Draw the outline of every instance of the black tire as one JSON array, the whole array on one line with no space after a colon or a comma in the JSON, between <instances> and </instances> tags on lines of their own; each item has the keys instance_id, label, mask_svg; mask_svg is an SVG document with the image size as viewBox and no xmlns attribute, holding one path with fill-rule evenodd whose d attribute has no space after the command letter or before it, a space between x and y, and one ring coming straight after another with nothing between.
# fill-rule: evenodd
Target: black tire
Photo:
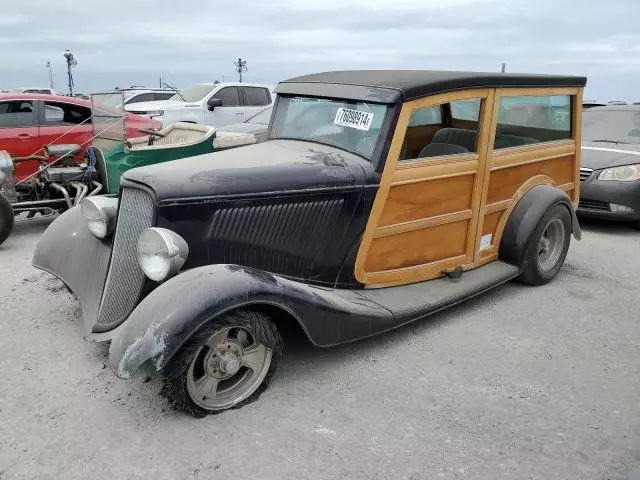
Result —
<instances>
[{"instance_id":1,"label":"black tire","mask_svg":"<svg viewBox=\"0 0 640 480\"><path fill-rule=\"evenodd\" d=\"M520 280L527 284L536 286L545 284L549 282L555 277L562 266L567 254L570 242L572 227L572 222L571 215L567 207L563 205L555 205L548 210L538 224L529 239L523 260L523 264L521 270ZM562 241L558 241L559 255L550 265L545 265L541 263L540 245L542 237L551 225L558 229L560 223L563 226L564 234Z\"/></svg>"},{"instance_id":2,"label":"black tire","mask_svg":"<svg viewBox=\"0 0 640 480\"><path fill-rule=\"evenodd\" d=\"M282 354L283 344L281 337L274 323L265 315L256 311L243 309L230 312L212 320L200 329L183 347L169 363L163 372L163 384L160 394L167 399L173 408L199 418L211 414L216 414L231 409L239 408L256 400L267 388L272 377L276 370L278 361ZM234 329L240 329L250 332L254 342L262 344L271 351L270 363L263 379L251 392L247 397L227 407L217 409L205 408L195 402L189 390L188 379L192 373L191 369L192 363L197 363L202 356L202 352L211 349L205 346L205 342L218 332L227 328Z\"/></svg>"},{"instance_id":3,"label":"black tire","mask_svg":"<svg viewBox=\"0 0 640 480\"><path fill-rule=\"evenodd\" d=\"M14 224L14 214L11 206L9 202L5 196L0 192L0 245L7 239L11 232L13 228Z\"/></svg>"}]
</instances>

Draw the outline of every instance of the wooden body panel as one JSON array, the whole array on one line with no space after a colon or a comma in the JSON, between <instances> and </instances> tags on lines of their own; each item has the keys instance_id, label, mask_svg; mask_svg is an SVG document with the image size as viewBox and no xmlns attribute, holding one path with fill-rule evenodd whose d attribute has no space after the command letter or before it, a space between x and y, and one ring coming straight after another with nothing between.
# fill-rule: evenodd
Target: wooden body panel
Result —
<instances>
[{"instance_id":1,"label":"wooden body panel","mask_svg":"<svg viewBox=\"0 0 640 480\"><path fill-rule=\"evenodd\" d=\"M433 180L426 179L422 181L396 185L390 192L379 222L379 226L385 226L471 209L471 196L475 174L444 178L437 178Z\"/></svg>"},{"instance_id":2,"label":"wooden body panel","mask_svg":"<svg viewBox=\"0 0 640 480\"><path fill-rule=\"evenodd\" d=\"M554 185L564 190L577 203L579 180L579 149L575 146L580 134L581 98L582 88L514 88L508 89L479 89L442 94L405 103L399 117L380 185L356 261L356 278L368 286L387 286L426 280L442 276L442 272L460 266L464 269L471 269L496 259L502 233L510 214L518 200L534 186L544 184ZM483 102L479 123L455 119L454 127L467 129L479 126L477 153L462 154L399 162L399 154L402 148L409 118L415 109L471 98L482 98ZM573 112L572 139L551 141L499 150L493 150L501 95L510 96L535 95L573 95ZM431 137L442 125L422 127L432 129Z\"/></svg>"},{"instance_id":3,"label":"wooden body panel","mask_svg":"<svg viewBox=\"0 0 640 480\"><path fill-rule=\"evenodd\" d=\"M470 220L463 220L452 223L447 223L409 231L400 232L395 235L390 235L374 238L371 249L371 253L367 258L366 267L367 271L377 272L433 263L445 258L461 256L465 255L467 232Z\"/></svg>"}]
</instances>

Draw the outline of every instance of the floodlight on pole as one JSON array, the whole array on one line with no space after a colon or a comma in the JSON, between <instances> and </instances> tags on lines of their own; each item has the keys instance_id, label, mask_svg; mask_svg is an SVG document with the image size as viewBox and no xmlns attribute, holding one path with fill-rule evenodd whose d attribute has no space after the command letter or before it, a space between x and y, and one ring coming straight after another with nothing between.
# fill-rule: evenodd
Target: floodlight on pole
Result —
<instances>
[{"instance_id":1,"label":"floodlight on pole","mask_svg":"<svg viewBox=\"0 0 640 480\"><path fill-rule=\"evenodd\" d=\"M66 60L67 64L68 85L69 91L70 96L73 96L73 85L74 87L73 77L71 72L71 68L77 65L77 61L74 57L73 53L68 49L64 51L64 56Z\"/></svg>"},{"instance_id":2,"label":"floodlight on pole","mask_svg":"<svg viewBox=\"0 0 640 480\"><path fill-rule=\"evenodd\" d=\"M238 60L234 62L234 64L239 75L239 82L242 83L242 73L243 71L247 71L247 65L246 67L247 62L241 58L238 58Z\"/></svg>"}]
</instances>

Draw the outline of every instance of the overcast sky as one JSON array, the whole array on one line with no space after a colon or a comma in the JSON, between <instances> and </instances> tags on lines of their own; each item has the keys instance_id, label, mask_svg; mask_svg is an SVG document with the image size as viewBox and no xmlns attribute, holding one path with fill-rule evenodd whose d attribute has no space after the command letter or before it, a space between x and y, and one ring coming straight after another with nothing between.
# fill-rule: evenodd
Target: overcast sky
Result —
<instances>
[{"instance_id":1,"label":"overcast sky","mask_svg":"<svg viewBox=\"0 0 640 480\"><path fill-rule=\"evenodd\" d=\"M236 79L233 62L239 55L248 60L245 81L271 83L300 74L336 69L379 68L405 68L497 71L503 61L511 72L580 74L589 77L586 97L602 100L622 99L640 101L640 0L440 0L215 0L108 0L0 0L0 88L48 85L47 60L52 61L55 89L66 90L64 50L69 48L79 61L73 72L77 91L86 92L135 85L157 86L160 74L166 82L180 86L204 81Z\"/></svg>"}]
</instances>

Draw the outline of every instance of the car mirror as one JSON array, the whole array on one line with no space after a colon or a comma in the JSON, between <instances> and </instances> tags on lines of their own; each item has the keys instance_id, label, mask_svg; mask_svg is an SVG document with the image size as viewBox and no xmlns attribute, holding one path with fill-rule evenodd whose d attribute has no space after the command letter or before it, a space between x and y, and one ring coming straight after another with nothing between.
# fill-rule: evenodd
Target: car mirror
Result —
<instances>
[{"instance_id":1,"label":"car mirror","mask_svg":"<svg viewBox=\"0 0 640 480\"><path fill-rule=\"evenodd\" d=\"M221 99L217 98L210 98L207 102L208 108L211 112L212 111L216 108L214 107L218 107L222 106L222 102Z\"/></svg>"}]
</instances>

